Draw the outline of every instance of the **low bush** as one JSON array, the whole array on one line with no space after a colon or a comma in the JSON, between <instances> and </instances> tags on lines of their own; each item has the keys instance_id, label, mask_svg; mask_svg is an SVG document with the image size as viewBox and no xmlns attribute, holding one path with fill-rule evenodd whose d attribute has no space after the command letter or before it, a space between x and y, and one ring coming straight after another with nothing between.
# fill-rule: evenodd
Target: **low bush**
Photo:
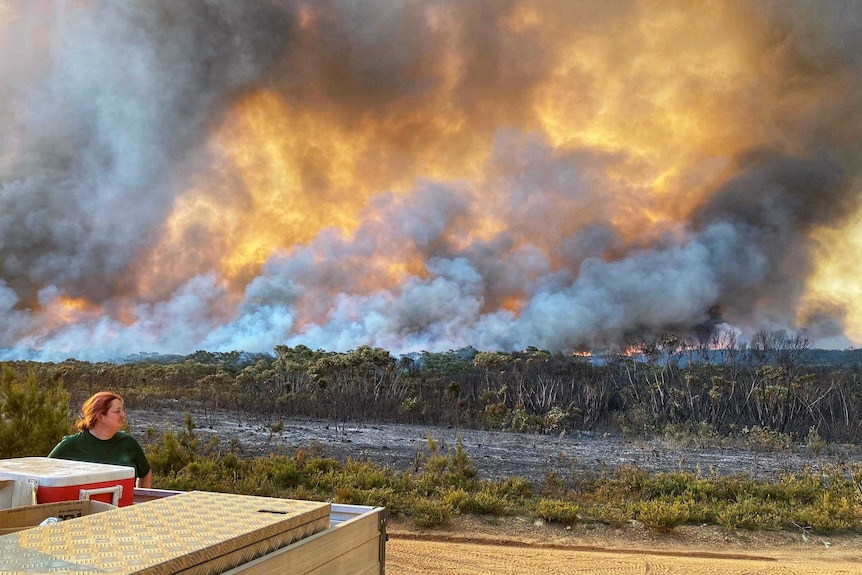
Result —
<instances>
[{"instance_id":1,"label":"low bush","mask_svg":"<svg viewBox=\"0 0 862 575\"><path fill-rule=\"evenodd\" d=\"M438 528L447 526L453 517L454 511L447 503L437 500L415 499L406 514L415 526L421 528Z\"/></svg>"},{"instance_id":2,"label":"low bush","mask_svg":"<svg viewBox=\"0 0 862 575\"><path fill-rule=\"evenodd\" d=\"M492 490L497 496L513 500L519 500L529 498L533 496L533 487L526 479L519 477L508 478L492 484L486 488Z\"/></svg>"},{"instance_id":3,"label":"low bush","mask_svg":"<svg viewBox=\"0 0 862 575\"><path fill-rule=\"evenodd\" d=\"M615 527L621 527L626 525L632 520L634 513L630 506L626 505L591 505L588 509L584 509L583 514L590 519Z\"/></svg>"},{"instance_id":4,"label":"low bush","mask_svg":"<svg viewBox=\"0 0 862 575\"><path fill-rule=\"evenodd\" d=\"M783 519L782 510L775 501L767 501L748 496L742 498L738 501L727 504L717 512L715 520L717 524L722 526L729 530L741 528L751 530L778 529L782 527Z\"/></svg>"},{"instance_id":5,"label":"low bush","mask_svg":"<svg viewBox=\"0 0 862 575\"><path fill-rule=\"evenodd\" d=\"M859 530L862 526L862 508L847 497L834 495L828 492L822 492L815 503L795 509L792 514L794 524L804 526L813 532L822 534L853 530Z\"/></svg>"},{"instance_id":6,"label":"low bush","mask_svg":"<svg viewBox=\"0 0 862 575\"><path fill-rule=\"evenodd\" d=\"M772 482L743 475L703 477L689 472L655 473L631 466L573 480L548 473L541 488L535 488L521 477L489 482L480 479L460 442L445 455L435 441L429 437L427 452L418 454L415 468L401 472L369 462L350 459L343 463L326 456L318 445L296 450L293 456L284 455L242 460L231 446L226 453L215 440L203 446L189 421L183 431L165 433L161 443L147 448L155 471L155 487L190 490L197 489L387 507L395 515L402 515L419 528L443 528L459 513L492 517L504 515L528 515L568 526L584 519L619 527L635 519L656 532L668 532L685 523L719 525L729 529L801 529L819 533L852 532L862 531L862 464L777 475Z\"/></svg>"},{"instance_id":7,"label":"low bush","mask_svg":"<svg viewBox=\"0 0 862 575\"><path fill-rule=\"evenodd\" d=\"M509 505L507 500L494 493L492 489L485 489L474 493L470 493L462 489L459 489L444 495L443 499L459 512L477 515L505 515L509 509Z\"/></svg>"},{"instance_id":8,"label":"low bush","mask_svg":"<svg viewBox=\"0 0 862 575\"><path fill-rule=\"evenodd\" d=\"M651 529L660 532L669 532L678 526L689 521L691 516L690 509L691 505L689 501L667 500L655 500L653 501L645 501L635 506L635 513L636 519Z\"/></svg>"},{"instance_id":9,"label":"low bush","mask_svg":"<svg viewBox=\"0 0 862 575\"><path fill-rule=\"evenodd\" d=\"M556 523L560 523L566 525L573 525L579 521L580 506L572 502L553 499L541 499L536 505L535 514L546 521Z\"/></svg>"}]
</instances>

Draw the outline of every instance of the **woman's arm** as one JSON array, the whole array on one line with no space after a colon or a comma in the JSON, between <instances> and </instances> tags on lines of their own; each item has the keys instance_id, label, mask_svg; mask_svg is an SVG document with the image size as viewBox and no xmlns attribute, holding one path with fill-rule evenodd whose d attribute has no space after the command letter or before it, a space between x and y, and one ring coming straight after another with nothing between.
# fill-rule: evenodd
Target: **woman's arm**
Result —
<instances>
[{"instance_id":1,"label":"woman's arm","mask_svg":"<svg viewBox=\"0 0 862 575\"><path fill-rule=\"evenodd\" d=\"M136 487L143 488L152 488L152 471L149 471L146 475L137 479L136 483Z\"/></svg>"}]
</instances>

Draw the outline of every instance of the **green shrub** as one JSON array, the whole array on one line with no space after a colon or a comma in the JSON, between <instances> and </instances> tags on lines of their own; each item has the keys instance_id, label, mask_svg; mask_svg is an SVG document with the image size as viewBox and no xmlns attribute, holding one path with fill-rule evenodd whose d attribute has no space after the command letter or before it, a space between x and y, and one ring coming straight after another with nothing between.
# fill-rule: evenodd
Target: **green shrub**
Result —
<instances>
[{"instance_id":1,"label":"green shrub","mask_svg":"<svg viewBox=\"0 0 862 575\"><path fill-rule=\"evenodd\" d=\"M789 473L782 473L771 487L769 496L778 500L783 501L797 505L801 503L811 504L815 502L825 487L821 475L808 469L799 474Z\"/></svg>"},{"instance_id":2,"label":"green shrub","mask_svg":"<svg viewBox=\"0 0 862 575\"><path fill-rule=\"evenodd\" d=\"M429 454L416 460L425 464L421 471L397 472L369 461L348 460L345 464L323 456L323 449L298 449L294 456L272 456L243 461L235 452L217 453L212 446L201 448L191 421L181 433L167 432L162 443L151 448L154 471L156 486L179 489L199 489L387 507L393 513L401 513L419 528L444 528L456 513L482 515L487 518L507 514L528 514L552 522L570 525L585 517L619 527L635 519L655 531L668 532L685 523L717 524L729 529L774 529L795 527L820 533L862 530L862 464L782 474L772 480L761 480L744 475L702 477L685 471L653 474L639 467L621 467L612 472L570 480L549 472L541 489L535 489L526 479L516 477L494 482L480 481L460 443L444 456L434 440L429 438Z\"/></svg>"},{"instance_id":3,"label":"green shrub","mask_svg":"<svg viewBox=\"0 0 862 575\"><path fill-rule=\"evenodd\" d=\"M12 458L30 456L46 456L65 435L69 434L71 430L68 418L68 396L61 383L44 387L37 383L36 376L31 372L24 381L20 381L16 373L3 363L0 385L0 458Z\"/></svg>"},{"instance_id":4,"label":"green shrub","mask_svg":"<svg viewBox=\"0 0 862 575\"><path fill-rule=\"evenodd\" d=\"M850 479L848 483L858 505L862 505L862 463L855 463L850 466Z\"/></svg>"},{"instance_id":5,"label":"green shrub","mask_svg":"<svg viewBox=\"0 0 862 575\"><path fill-rule=\"evenodd\" d=\"M452 489L443 494L442 501L457 511L463 512L468 506L468 499L470 498L470 494L465 489Z\"/></svg>"},{"instance_id":6,"label":"green shrub","mask_svg":"<svg viewBox=\"0 0 862 575\"><path fill-rule=\"evenodd\" d=\"M649 475L647 471L641 468L625 465L616 469L613 474L610 483L611 489L620 495L637 496L641 495L649 479Z\"/></svg>"},{"instance_id":7,"label":"green shrub","mask_svg":"<svg viewBox=\"0 0 862 575\"><path fill-rule=\"evenodd\" d=\"M541 518L549 522L561 523L567 525L574 525L579 519L580 508L576 503L554 499L541 499L536 506L536 515Z\"/></svg>"},{"instance_id":8,"label":"green shrub","mask_svg":"<svg viewBox=\"0 0 862 575\"><path fill-rule=\"evenodd\" d=\"M699 422L687 421L687 422L665 425L661 433L665 439L677 446L691 448L711 448L724 447L727 442L726 438L718 433L713 425L705 422Z\"/></svg>"},{"instance_id":9,"label":"green shrub","mask_svg":"<svg viewBox=\"0 0 862 575\"><path fill-rule=\"evenodd\" d=\"M348 504L363 504L363 500L364 500L362 491L352 486L337 486L333 496L333 500L335 503Z\"/></svg>"},{"instance_id":10,"label":"green shrub","mask_svg":"<svg viewBox=\"0 0 862 575\"><path fill-rule=\"evenodd\" d=\"M643 493L646 498L650 499L659 498L663 496L678 497L700 490L695 487L696 479L691 473L677 472L675 473L660 473L645 482L643 486Z\"/></svg>"},{"instance_id":11,"label":"green shrub","mask_svg":"<svg viewBox=\"0 0 862 575\"><path fill-rule=\"evenodd\" d=\"M793 515L795 524L809 527L814 533L829 533L862 528L862 509L850 499L833 495L828 492L822 492L816 503L797 509Z\"/></svg>"},{"instance_id":12,"label":"green shrub","mask_svg":"<svg viewBox=\"0 0 862 575\"><path fill-rule=\"evenodd\" d=\"M301 500L325 500L328 498L321 495L303 485L300 485L290 492L290 498Z\"/></svg>"},{"instance_id":13,"label":"green shrub","mask_svg":"<svg viewBox=\"0 0 862 575\"><path fill-rule=\"evenodd\" d=\"M272 467L270 479L275 487L280 488L293 488L298 486L302 481L303 475L294 460L284 457L280 457L272 462Z\"/></svg>"},{"instance_id":14,"label":"green shrub","mask_svg":"<svg viewBox=\"0 0 862 575\"><path fill-rule=\"evenodd\" d=\"M503 515L507 513L508 509L508 505L506 500L491 492L485 490L477 492L468 492L462 489L457 489L447 493L443 499L447 504L460 512L479 515Z\"/></svg>"},{"instance_id":15,"label":"green shrub","mask_svg":"<svg viewBox=\"0 0 862 575\"><path fill-rule=\"evenodd\" d=\"M698 502L691 500L685 500L688 511L688 518L685 523L702 525L705 524L716 524L716 503L708 501L706 502Z\"/></svg>"},{"instance_id":16,"label":"green shrub","mask_svg":"<svg viewBox=\"0 0 862 575\"><path fill-rule=\"evenodd\" d=\"M417 465L421 465L423 469L419 476L419 481L423 486L422 490L427 494L431 494L441 487L452 487L471 488L475 486L475 479L477 472L463 448L463 443L461 437L457 437L456 448L445 455L441 454L440 449L436 441L429 435L427 442L430 453L426 456L419 455L417 459Z\"/></svg>"},{"instance_id":17,"label":"green shrub","mask_svg":"<svg viewBox=\"0 0 862 575\"><path fill-rule=\"evenodd\" d=\"M161 443L147 446L147 456L153 470L154 475L175 475L187 465L202 455L200 445L200 436L194 430L196 426L190 413L186 412L184 418L184 429L176 435L171 427L163 436ZM212 449L219 441L218 436L212 436L209 448Z\"/></svg>"},{"instance_id":18,"label":"green shrub","mask_svg":"<svg viewBox=\"0 0 862 575\"><path fill-rule=\"evenodd\" d=\"M752 496L756 490L756 482L749 476L738 474L734 475L719 477L712 482L712 490L711 499L715 501L732 503L745 496Z\"/></svg>"},{"instance_id":19,"label":"green shrub","mask_svg":"<svg viewBox=\"0 0 862 575\"><path fill-rule=\"evenodd\" d=\"M390 484L393 474L391 470L387 468L383 468L369 461L363 462L351 459L348 459L347 463L340 470L343 480L348 482L357 488L366 489L379 488Z\"/></svg>"},{"instance_id":20,"label":"green shrub","mask_svg":"<svg viewBox=\"0 0 862 575\"><path fill-rule=\"evenodd\" d=\"M651 529L660 532L669 532L678 526L689 521L690 515L689 502L656 500L643 502L636 506L636 519Z\"/></svg>"},{"instance_id":21,"label":"green shrub","mask_svg":"<svg viewBox=\"0 0 862 575\"><path fill-rule=\"evenodd\" d=\"M514 431L530 433L537 433L542 431L544 427L544 422L542 417L534 414L528 414L522 406L520 406L510 412L508 425L503 426Z\"/></svg>"},{"instance_id":22,"label":"green shrub","mask_svg":"<svg viewBox=\"0 0 862 575\"><path fill-rule=\"evenodd\" d=\"M529 481L521 477L512 477L489 484L484 484L483 489L491 492L498 497L513 500L518 500L533 497L533 488Z\"/></svg>"},{"instance_id":23,"label":"green shrub","mask_svg":"<svg viewBox=\"0 0 862 575\"><path fill-rule=\"evenodd\" d=\"M416 527L426 529L444 527L448 525L452 518L454 511L449 505L442 501L437 500L419 499L413 500L410 508L407 514L410 520Z\"/></svg>"},{"instance_id":24,"label":"green shrub","mask_svg":"<svg viewBox=\"0 0 862 575\"><path fill-rule=\"evenodd\" d=\"M782 513L776 502L759 500L753 497L743 497L739 501L730 503L716 513L715 522L729 530L739 528L754 530L761 529L779 529L782 525Z\"/></svg>"},{"instance_id":25,"label":"green shrub","mask_svg":"<svg viewBox=\"0 0 862 575\"><path fill-rule=\"evenodd\" d=\"M585 514L591 518L614 527L621 527L627 525L631 520L633 516L633 512L630 505L625 505L618 506L612 505L598 505L590 508Z\"/></svg>"},{"instance_id":26,"label":"green shrub","mask_svg":"<svg viewBox=\"0 0 862 575\"><path fill-rule=\"evenodd\" d=\"M544 417L542 423L542 432L546 434L556 433L563 430L571 424L572 416L558 406L553 406Z\"/></svg>"},{"instance_id":27,"label":"green shrub","mask_svg":"<svg viewBox=\"0 0 862 575\"><path fill-rule=\"evenodd\" d=\"M399 414L405 414L414 413L418 410L419 406L419 402L418 398L414 397L408 397L403 400L399 406Z\"/></svg>"},{"instance_id":28,"label":"green shrub","mask_svg":"<svg viewBox=\"0 0 862 575\"><path fill-rule=\"evenodd\" d=\"M305 460L304 468L308 473L317 474L325 474L340 469L341 465L335 458L313 457Z\"/></svg>"},{"instance_id":29,"label":"green shrub","mask_svg":"<svg viewBox=\"0 0 862 575\"><path fill-rule=\"evenodd\" d=\"M806 438L806 446L810 452L819 458L824 449L827 445L826 441L821 437L816 427L810 426L808 434Z\"/></svg>"},{"instance_id":30,"label":"green shrub","mask_svg":"<svg viewBox=\"0 0 862 575\"><path fill-rule=\"evenodd\" d=\"M391 487L382 487L378 488L374 488L364 491L363 505L385 507L391 511L398 511L404 509L404 497L400 495Z\"/></svg>"}]
</instances>

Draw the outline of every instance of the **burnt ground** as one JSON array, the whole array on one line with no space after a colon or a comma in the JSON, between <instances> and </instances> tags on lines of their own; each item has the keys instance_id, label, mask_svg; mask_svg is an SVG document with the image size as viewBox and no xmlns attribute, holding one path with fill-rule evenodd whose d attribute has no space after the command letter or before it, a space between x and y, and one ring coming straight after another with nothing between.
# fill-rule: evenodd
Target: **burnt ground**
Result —
<instances>
[{"instance_id":1,"label":"burnt ground","mask_svg":"<svg viewBox=\"0 0 862 575\"><path fill-rule=\"evenodd\" d=\"M283 419L283 430L273 432L274 421L226 411L214 412L191 412L198 433L203 437L203 444L211 435L217 435L225 448L233 439L238 443L240 456L251 457L272 454L293 454L297 448L309 449L318 455L345 461L349 458L367 460L400 472L414 467L418 457L429 454L429 438L433 439L444 454L455 449L459 438L465 451L482 479L491 480L520 476L537 485L551 471L561 478L596 475L626 465L632 465L652 472L681 470L722 475L742 473L767 479L780 472L859 461L862 450L857 446L831 447L818 458L803 446L781 451L752 451L681 448L661 439L635 439L585 433L554 435L544 435L387 423L349 423L302 419ZM184 428L185 412L181 409L129 409L128 419L131 433L143 443L157 443L168 429L178 432Z\"/></svg>"},{"instance_id":2,"label":"burnt ground","mask_svg":"<svg viewBox=\"0 0 862 575\"><path fill-rule=\"evenodd\" d=\"M589 521L566 527L529 517L479 517L458 514L447 528L432 531L415 528L409 522L393 518L387 529L386 572L395 575L440 575L457 572L466 575L538 573L699 573L703 575L755 573L846 574L859 572L862 543L857 535L807 536L804 532L729 530L716 526L682 525L669 534L657 534L636 521L617 527ZM860 460L860 447L833 448L819 460L802 448L780 452L754 452L711 449L682 449L661 441L636 440L588 434L549 436L423 426L370 423L348 424L302 419L285 419L282 432L272 433L273 421L225 412L191 414L201 436L219 435L221 446L236 440L244 457L292 453L300 447L343 461L349 458L373 461L399 471L412 468L419 454L428 454L429 436L447 451L455 448L458 439L483 480L522 477L537 485L550 470L563 477L601 473L628 464L653 471L696 470L725 474L744 473L766 478L779 472ZM157 442L167 429L182 430L185 417L183 409L148 410L129 408L130 431L143 442Z\"/></svg>"}]
</instances>

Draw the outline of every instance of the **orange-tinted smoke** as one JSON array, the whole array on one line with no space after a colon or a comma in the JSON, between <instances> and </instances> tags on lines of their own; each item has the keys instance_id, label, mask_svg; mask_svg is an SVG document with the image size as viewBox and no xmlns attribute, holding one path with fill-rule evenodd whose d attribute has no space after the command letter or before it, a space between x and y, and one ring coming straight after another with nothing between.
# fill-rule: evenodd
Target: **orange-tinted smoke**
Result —
<instances>
[{"instance_id":1,"label":"orange-tinted smoke","mask_svg":"<svg viewBox=\"0 0 862 575\"><path fill-rule=\"evenodd\" d=\"M406 15L422 28L427 46L404 71L424 87L417 96L359 92L365 85L326 55L326 24L335 27L334 16L310 4L300 7L300 29L284 66L308 58L309 66L298 65L305 82L279 91L278 86L261 87L236 101L209 137L221 160L177 201L159 251L172 258L188 240L189 229L207 238L207 260L240 289L272 253L306 243L330 226L350 235L369 199L383 191L401 195L422 180L473 181L479 193L471 232L489 238L512 222L509 190L500 190L501 166L489 162L495 132L508 129L534 132L547 139L559 155L587 150L616 159L597 169L593 203L569 205L560 190L542 189L541 194L557 195L554 212L510 230L518 239L512 250L528 242L545 250L554 262L555 239L599 220L610 222L627 243L649 245L655 237L679 225L708 192L735 172L733 157L755 146L777 146L789 153L806 153L814 143L808 130L826 103L843 97L847 79L804 67L787 38L774 38L775 28L766 28L755 6L732 3L687 5L637 1L625 10L599 3L516 2L495 5L429 4ZM421 273L421 265L406 245L389 263L369 266L376 270L362 291L393 287L408 273ZM492 39L478 31L485 22L502 32ZM501 299L504 308L518 309L516 292ZM828 137L842 141L854 134L845 128ZM840 256L826 248L824 262ZM841 274L828 284L841 285Z\"/></svg>"},{"instance_id":2,"label":"orange-tinted smoke","mask_svg":"<svg viewBox=\"0 0 862 575\"><path fill-rule=\"evenodd\" d=\"M192 278L209 277L226 295L208 307L213 317L226 321L235 315L250 286L281 258L304 256L315 273L315 291L291 293L291 336L327 321L333 310L320 302L359 297L394 298L411 280L433 278L434 257L469 254L485 274L476 306L483 315L500 311L515 317L529 306L536 283L577 278L584 261L618 262L690 237L712 196L745 175L752 149L806 159L822 153L842 169L848 197L859 191L860 77L848 18L837 5L825 11L808 2L706 2L525 0L344 5L336 2L273 2L264 4L290 21L265 41L267 65L244 81L217 83L219 100L201 120L199 140L183 141L168 168L170 183L145 181L159 190L176 186L164 216L131 252L122 279L105 283L117 287L111 313L127 326L140 318L139 302L157 306L185 288ZM845 220L799 226L800 246L817 246L802 296L795 293L797 278L788 277L788 301L775 304L780 311L794 310L798 327L831 314L851 341L862 341L862 304L856 304L854 259L862 239L855 231L862 216L853 205ZM448 186L462 203L426 245L404 221L384 220L382 214L409 214L409 206L389 213L385 208L419 196L436 185ZM599 250L582 248L599 227L607 237ZM184 113L199 108L194 92L182 91ZM10 23L0 2L0 44ZM502 261L519 270L520 278L504 277ZM84 298L87 290L76 284L66 297ZM219 61L201 67L218 79ZM242 77L243 59L232 68Z\"/></svg>"}]
</instances>

